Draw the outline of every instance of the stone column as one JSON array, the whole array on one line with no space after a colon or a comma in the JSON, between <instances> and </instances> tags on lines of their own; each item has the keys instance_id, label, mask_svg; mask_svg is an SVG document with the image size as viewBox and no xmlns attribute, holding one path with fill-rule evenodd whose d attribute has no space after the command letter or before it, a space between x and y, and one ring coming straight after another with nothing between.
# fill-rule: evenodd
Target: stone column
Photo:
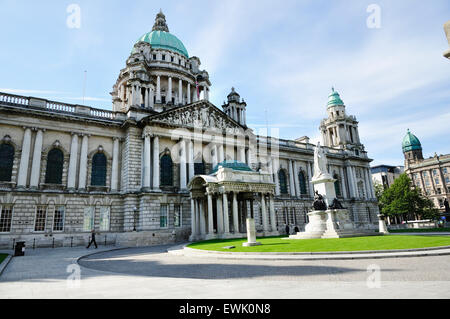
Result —
<instances>
[{"instance_id":1,"label":"stone column","mask_svg":"<svg viewBox=\"0 0 450 319\"><path fill-rule=\"evenodd\" d=\"M147 108L145 109L149 108L149 88L145 88L144 93L144 108Z\"/></svg>"},{"instance_id":2,"label":"stone column","mask_svg":"<svg viewBox=\"0 0 450 319\"><path fill-rule=\"evenodd\" d=\"M312 182L311 183L313 175L312 174L312 163L308 162L307 161L308 178L307 176L308 181L309 191L310 197L314 197L314 188Z\"/></svg>"},{"instance_id":3,"label":"stone column","mask_svg":"<svg viewBox=\"0 0 450 319\"><path fill-rule=\"evenodd\" d=\"M131 91L130 106L135 104L135 85L133 84L131 84Z\"/></svg>"},{"instance_id":4,"label":"stone column","mask_svg":"<svg viewBox=\"0 0 450 319\"><path fill-rule=\"evenodd\" d=\"M18 175L18 181L17 186L21 188L25 188L26 187L28 171L30 153L31 143L31 128L25 128L25 131L23 140L21 157Z\"/></svg>"},{"instance_id":5,"label":"stone column","mask_svg":"<svg viewBox=\"0 0 450 319\"><path fill-rule=\"evenodd\" d=\"M151 187L151 138L150 134L146 133L143 137L144 137L144 154L143 173L144 177L143 178L143 187L144 191L149 191Z\"/></svg>"},{"instance_id":6,"label":"stone column","mask_svg":"<svg viewBox=\"0 0 450 319\"><path fill-rule=\"evenodd\" d=\"M32 163L32 167L30 183L30 187L36 190L39 186L40 170L42 153L43 135L43 131L45 131L41 129L37 129L36 137L35 141L34 148Z\"/></svg>"},{"instance_id":7,"label":"stone column","mask_svg":"<svg viewBox=\"0 0 450 319\"><path fill-rule=\"evenodd\" d=\"M215 145L213 145L212 148L211 147L213 153L212 158L212 167L213 169L218 165L217 146Z\"/></svg>"},{"instance_id":8,"label":"stone column","mask_svg":"<svg viewBox=\"0 0 450 319\"><path fill-rule=\"evenodd\" d=\"M157 76L157 80L156 97L156 103L159 104L161 103L161 80L160 76Z\"/></svg>"},{"instance_id":9,"label":"stone column","mask_svg":"<svg viewBox=\"0 0 450 319\"><path fill-rule=\"evenodd\" d=\"M199 205L200 223L200 232L202 236L206 235L206 220L204 210L203 200L199 200L198 207Z\"/></svg>"},{"instance_id":10,"label":"stone column","mask_svg":"<svg viewBox=\"0 0 450 319\"><path fill-rule=\"evenodd\" d=\"M189 81L187 84L187 104L190 104L191 102L191 89Z\"/></svg>"},{"instance_id":11,"label":"stone column","mask_svg":"<svg viewBox=\"0 0 450 319\"><path fill-rule=\"evenodd\" d=\"M113 153L112 166L111 187L111 191L118 191L119 189L118 185L119 167L119 138L115 137L114 139L113 137Z\"/></svg>"},{"instance_id":12,"label":"stone column","mask_svg":"<svg viewBox=\"0 0 450 319\"><path fill-rule=\"evenodd\" d=\"M262 219L264 232L268 232L269 231L267 214L266 205L265 194L261 194L261 203Z\"/></svg>"},{"instance_id":13,"label":"stone column","mask_svg":"<svg viewBox=\"0 0 450 319\"><path fill-rule=\"evenodd\" d=\"M167 98L166 102L169 103L173 102L172 101L172 77L169 77L168 80L168 87Z\"/></svg>"},{"instance_id":14,"label":"stone column","mask_svg":"<svg viewBox=\"0 0 450 319\"><path fill-rule=\"evenodd\" d=\"M179 79L179 101L178 101L180 105L183 104L183 96L182 83L182 79Z\"/></svg>"},{"instance_id":15,"label":"stone column","mask_svg":"<svg viewBox=\"0 0 450 319\"><path fill-rule=\"evenodd\" d=\"M180 152L181 150L180 159L180 189L182 190L186 190L187 186L186 177L187 176L186 171L186 142L183 138L180 142L181 143Z\"/></svg>"},{"instance_id":16,"label":"stone column","mask_svg":"<svg viewBox=\"0 0 450 319\"><path fill-rule=\"evenodd\" d=\"M245 154L245 147L243 146L242 145L239 149L239 157L240 157L239 161L245 163L246 159Z\"/></svg>"},{"instance_id":17,"label":"stone column","mask_svg":"<svg viewBox=\"0 0 450 319\"><path fill-rule=\"evenodd\" d=\"M290 195L294 197L296 196L295 187L293 168L293 161L291 160L289 160L289 169L290 187Z\"/></svg>"},{"instance_id":18,"label":"stone column","mask_svg":"<svg viewBox=\"0 0 450 319\"><path fill-rule=\"evenodd\" d=\"M294 177L296 196L300 198L301 196L301 194L299 182L299 172L297 162L293 161L293 165Z\"/></svg>"},{"instance_id":19,"label":"stone column","mask_svg":"<svg viewBox=\"0 0 450 319\"><path fill-rule=\"evenodd\" d=\"M368 175L369 179L369 185L371 193L371 197L372 199L376 199L375 189L374 188L373 181L371 173L370 168L367 168Z\"/></svg>"},{"instance_id":20,"label":"stone column","mask_svg":"<svg viewBox=\"0 0 450 319\"><path fill-rule=\"evenodd\" d=\"M274 181L276 189L276 195L279 196L280 194L280 188L278 172L279 168L279 164L278 159L274 159L273 161L272 170L273 168Z\"/></svg>"},{"instance_id":21,"label":"stone column","mask_svg":"<svg viewBox=\"0 0 450 319\"><path fill-rule=\"evenodd\" d=\"M213 209L212 194L210 193L207 194L208 204L208 233L209 235L213 235L214 233L213 214Z\"/></svg>"},{"instance_id":22,"label":"stone column","mask_svg":"<svg viewBox=\"0 0 450 319\"><path fill-rule=\"evenodd\" d=\"M196 204L194 199L191 199L191 241L194 240L197 235L196 232Z\"/></svg>"},{"instance_id":23,"label":"stone column","mask_svg":"<svg viewBox=\"0 0 450 319\"><path fill-rule=\"evenodd\" d=\"M152 110L154 107L154 90L155 89L151 88L149 90L149 106Z\"/></svg>"},{"instance_id":24,"label":"stone column","mask_svg":"<svg viewBox=\"0 0 450 319\"><path fill-rule=\"evenodd\" d=\"M222 200L223 206L224 225L224 233L225 235L229 234L230 230L229 224L229 220L228 203L228 197L226 193L224 191L223 198L223 202Z\"/></svg>"},{"instance_id":25,"label":"stone column","mask_svg":"<svg viewBox=\"0 0 450 319\"><path fill-rule=\"evenodd\" d=\"M238 209L237 194L235 191L233 194L233 219L234 233L237 234L239 233L239 226L238 213Z\"/></svg>"},{"instance_id":26,"label":"stone column","mask_svg":"<svg viewBox=\"0 0 450 319\"><path fill-rule=\"evenodd\" d=\"M276 219L275 208L274 199L273 195L270 195L269 200L269 207L270 211L271 221L272 232L278 231L277 230Z\"/></svg>"},{"instance_id":27,"label":"stone column","mask_svg":"<svg viewBox=\"0 0 450 319\"><path fill-rule=\"evenodd\" d=\"M219 195L216 200L217 208L217 233L219 234L223 234L224 232L224 218L222 209L223 207L222 199L220 195Z\"/></svg>"},{"instance_id":28,"label":"stone column","mask_svg":"<svg viewBox=\"0 0 450 319\"><path fill-rule=\"evenodd\" d=\"M153 190L159 191L160 187L160 169L159 165L160 161L159 156L159 137L155 136L153 140Z\"/></svg>"},{"instance_id":29,"label":"stone column","mask_svg":"<svg viewBox=\"0 0 450 319\"><path fill-rule=\"evenodd\" d=\"M72 133L72 138L70 156L69 167L68 178L68 182L67 186L69 190L71 190L75 189L76 179L77 162L78 146L78 134L74 133Z\"/></svg>"},{"instance_id":30,"label":"stone column","mask_svg":"<svg viewBox=\"0 0 450 319\"><path fill-rule=\"evenodd\" d=\"M348 183L349 187L349 192L350 192L349 196L350 198L354 198L356 197L354 189L352 175L351 169L348 165L346 168L347 174Z\"/></svg>"},{"instance_id":31,"label":"stone column","mask_svg":"<svg viewBox=\"0 0 450 319\"><path fill-rule=\"evenodd\" d=\"M87 135L83 135L82 144L81 146L80 163L79 182L78 189L82 191L86 190L87 188L87 172L88 152L88 144L89 136Z\"/></svg>"},{"instance_id":32,"label":"stone column","mask_svg":"<svg viewBox=\"0 0 450 319\"><path fill-rule=\"evenodd\" d=\"M365 168L363 168L364 177L365 183L364 182L366 189L366 199L368 199L368 200L372 199L372 194L370 186L370 180L367 169Z\"/></svg>"},{"instance_id":33,"label":"stone column","mask_svg":"<svg viewBox=\"0 0 450 319\"><path fill-rule=\"evenodd\" d=\"M204 91L204 99L208 101L209 101L209 90L207 86L205 86Z\"/></svg>"},{"instance_id":34,"label":"stone column","mask_svg":"<svg viewBox=\"0 0 450 319\"><path fill-rule=\"evenodd\" d=\"M195 175L194 156L194 144L192 140L190 140L188 146L189 153L188 157L189 163L189 183Z\"/></svg>"},{"instance_id":35,"label":"stone column","mask_svg":"<svg viewBox=\"0 0 450 319\"><path fill-rule=\"evenodd\" d=\"M224 155L224 148L223 144L220 144L218 147L218 162L221 163L225 160Z\"/></svg>"}]
</instances>

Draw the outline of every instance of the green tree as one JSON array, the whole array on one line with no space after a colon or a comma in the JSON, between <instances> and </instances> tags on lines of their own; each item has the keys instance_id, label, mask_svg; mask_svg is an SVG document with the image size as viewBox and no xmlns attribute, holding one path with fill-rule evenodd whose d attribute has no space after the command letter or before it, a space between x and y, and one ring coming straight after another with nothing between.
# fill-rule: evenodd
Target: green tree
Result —
<instances>
[{"instance_id":1,"label":"green tree","mask_svg":"<svg viewBox=\"0 0 450 319\"><path fill-rule=\"evenodd\" d=\"M374 181L374 185L375 195L379 204L379 209L381 213L382 211L382 207L383 207L381 203L381 198L385 190L383 185L379 182L375 180Z\"/></svg>"},{"instance_id":2,"label":"green tree","mask_svg":"<svg viewBox=\"0 0 450 319\"><path fill-rule=\"evenodd\" d=\"M403 174L398 178L397 178L391 186L383 192L379 200L382 213L387 216L393 217L398 216L402 216L404 220L422 219L425 218L435 218L439 214L438 210L434 207L433 202L429 199L421 195L420 191L414 186L413 186L411 181L407 174Z\"/></svg>"}]
</instances>

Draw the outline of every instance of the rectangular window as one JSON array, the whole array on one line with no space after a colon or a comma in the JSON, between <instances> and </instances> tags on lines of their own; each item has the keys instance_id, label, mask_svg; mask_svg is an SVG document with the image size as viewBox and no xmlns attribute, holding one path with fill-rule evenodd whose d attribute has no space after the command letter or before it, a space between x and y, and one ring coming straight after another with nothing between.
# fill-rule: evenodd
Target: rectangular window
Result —
<instances>
[{"instance_id":1,"label":"rectangular window","mask_svg":"<svg viewBox=\"0 0 450 319\"><path fill-rule=\"evenodd\" d=\"M166 205L161 205L160 210L160 228L167 228L168 226L167 222L168 220L168 206Z\"/></svg>"},{"instance_id":2,"label":"rectangular window","mask_svg":"<svg viewBox=\"0 0 450 319\"><path fill-rule=\"evenodd\" d=\"M107 207L105 206L100 208L100 231L109 231L110 229L110 207Z\"/></svg>"},{"instance_id":3,"label":"rectangular window","mask_svg":"<svg viewBox=\"0 0 450 319\"><path fill-rule=\"evenodd\" d=\"M438 180L437 177L435 180L435 184L438 185L440 184L439 178Z\"/></svg>"},{"instance_id":4,"label":"rectangular window","mask_svg":"<svg viewBox=\"0 0 450 319\"><path fill-rule=\"evenodd\" d=\"M443 173L445 174L449 173L448 172L447 168L443 168Z\"/></svg>"},{"instance_id":5,"label":"rectangular window","mask_svg":"<svg viewBox=\"0 0 450 319\"><path fill-rule=\"evenodd\" d=\"M165 61L166 59L166 55L163 54L162 56L162 60Z\"/></svg>"},{"instance_id":6,"label":"rectangular window","mask_svg":"<svg viewBox=\"0 0 450 319\"><path fill-rule=\"evenodd\" d=\"M153 54L153 60L156 60L157 58L156 54Z\"/></svg>"},{"instance_id":7,"label":"rectangular window","mask_svg":"<svg viewBox=\"0 0 450 319\"><path fill-rule=\"evenodd\" d=\"M180 228L178 227L182 227L182 213L181 206L179 205L175 205L174 208L174 226Z\"/></svg>"},{"instance_id":8,"label":"rectangular window","mask_svg":"<svg viewBox=\"0 0 450 319\"><path fill-rule=\"evenodd\" d=\"M437 170L433 170L433 175L435 176L439 175L437 173Z\"/></svg>"},{"instance_id":9,"label":"rectangular window","mask_svg":"<svg viewBox=\"0 0 450 319\"><path fill-rule=\"evenodd\" d=\"M61 232L64 231L65 211L65 207L63 206L59 206L55 208L54 217L53 227L53 231L57 232Z\"/></svg>"},{"instance_id":10,"label":"rectangular window","mask_svg":"<svg viewBox=\"0 0 450 319\"><path fill-rule=\"evenodd\" d=\"M13 209L12 206L6 205L2 205L4 206L0 206L1 211L0 220L0 233L8 233L11 231L12 213Z\"/></svg>"},{"instance_id":11,"label":"rectangular window","mask_svg":"<svg viewBox=\"0 0 450 319\"><path fill-rule=\"evenodd\" d=\"M92 231L94 227L94 217L95 207L93 206L89 206L84 208L84 214L83 231L88 232Z\"/></svg>"},{"instance_id":12,"label":"rectangular window","mask_svg":"<svg viewBox=\"0 0 450 319\"><path fill-rule=\"evenodd\" d=\"M450 184L450 177L447 177L445 178L446 184Z\"/></svg>"},{"instance_id":13,"label":"rectangular window","mask_svg":"<svg viewBox=\"0 0 450 319\"><path fill-rule=\"evenodd\" d=\"M37 232L43 232L45 231L47 212L47 208L44 206L38 206L36 209L35 227L34 231Z\"/></svg>"}]
</instances>

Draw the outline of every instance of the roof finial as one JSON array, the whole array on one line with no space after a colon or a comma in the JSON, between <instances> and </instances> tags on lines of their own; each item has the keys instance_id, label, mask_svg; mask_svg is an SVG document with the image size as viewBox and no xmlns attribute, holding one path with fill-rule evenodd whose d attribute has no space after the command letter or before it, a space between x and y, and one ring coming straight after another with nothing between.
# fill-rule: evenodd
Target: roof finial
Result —
<instances>
[{"instance_id":1,"label":"roof finial","mask_svg":"<svg viewBox=\"0 0 450 319\"><path fill-rule=\"evenodd\" d=\"M160 9L160 11L157 15L155 21L155 23L152 29L152 31L162 31L169 32L169 30L166 21L165 16L162 12L162 9Z\"/></svg>"}]
</instances>

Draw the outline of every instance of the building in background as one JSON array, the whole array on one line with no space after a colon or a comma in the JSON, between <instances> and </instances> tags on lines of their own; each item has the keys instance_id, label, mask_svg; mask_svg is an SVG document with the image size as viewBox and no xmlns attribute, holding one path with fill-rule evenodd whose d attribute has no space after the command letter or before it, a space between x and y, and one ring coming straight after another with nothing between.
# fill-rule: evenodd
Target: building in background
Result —
<instances>
[{"instance_id":1,"label":"building in background","mask_svg":"<svg viewBox=\"0 0 450 319\"><path fill-rule=\"evenodd\" d=\"M382 185L383 185L384 189L386 189L390 187L394 182L394 180L404 173L404 167L402 166L379 165L371 168L372 179L374 180L374 183L378 183Z\"/></svg>"},{"instance_id":2,"label":"building in background","mask_svg":"<svg viewBox=\"0 0 450 319\"><path fill-rule=\"evenodd\" d=\"M432 157L424 159L422 145L418 138L408 130L407 134L404 139L402 146L405 159L405 171L413 182L413 184L421 190L422 194L427 196L434 202L435 206L443 212L445 211L445 199L450 200L450 154L442 155L438 155L436 154Z\"/></svg>"}]
</instances>

